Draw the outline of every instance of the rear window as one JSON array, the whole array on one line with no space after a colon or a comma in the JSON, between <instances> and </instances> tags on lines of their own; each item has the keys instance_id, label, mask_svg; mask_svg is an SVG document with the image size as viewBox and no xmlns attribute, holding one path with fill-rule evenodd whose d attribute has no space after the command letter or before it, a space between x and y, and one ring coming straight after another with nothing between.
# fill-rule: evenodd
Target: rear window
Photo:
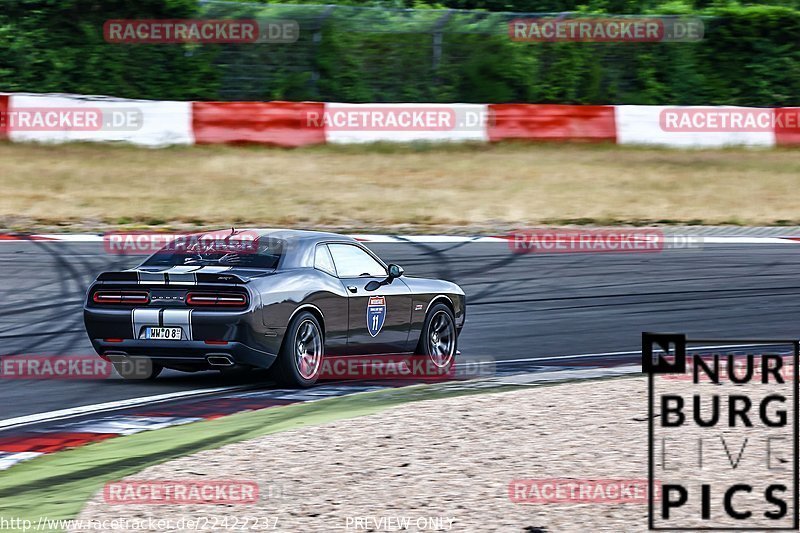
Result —
<instances>
[{"instance_id":1,"label":"rear window","mask_svg":"<svg viewBox=\"0 0 800 533\"><path fill-rule=\"evenodd\" d=\"M203 266L216 266L264 269L276 269L284 253L285 247L285 240L263 237L258 237L253 240L245 241L226 241L218 238L211 241L196 241L185 244L169 244L150 257L140 267Z\"/></svg>"}]
</instances>

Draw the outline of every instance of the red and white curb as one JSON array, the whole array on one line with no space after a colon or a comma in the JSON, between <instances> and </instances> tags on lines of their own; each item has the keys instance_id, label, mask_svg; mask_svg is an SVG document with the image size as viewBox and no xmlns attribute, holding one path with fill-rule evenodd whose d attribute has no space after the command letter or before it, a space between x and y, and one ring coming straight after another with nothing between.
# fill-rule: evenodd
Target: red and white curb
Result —
<instances>
[{"instance_id":1,"label":"red and white curb","mask_svg":"<svg viewBox=\"0 0 800 533\"><path fill-rule=\"evenodd\" d=\"M325 384L305 390L285 389L252 390L247 386L219 387L122 400L24 416L0 421L0 471L8 469L17 464L40 456L112 438L219 418L237 413L360 393L402 387L418 383L400 379L354 384ZM521 372L510 370L507 384L520 384L599 376L609 372L615 375L621 371L611 368L579 369L577 374L566 372L570 367L553 367L550 371ZM495 386L504 382L501 377L498 384L496 379L463 381L458 380L428 385L434 387L470 387ZM520 362L583 358L603 356L608 354L586 354L570 356L557 356L548 358L495 361L491 364L512 365Z\"/></svg>"},{"instance_id":2,"label":"red and white curb","mask_svg":"<svg viewBox=\"0 0 800 533\"><path fill-rule=\"evenodd\" d=\"M384 385L324 385L307 390L276 389L263 391L240 392L243 387L205 389L118 401L44 413L0 421L0 428L22 430L6 436L0 436L0 471L8 469L17 464L40 456L112 438L218 418L245 411L255 410L381 389L400 385L388 383ZM139 406L131 412L92 417L91 415L118 409L129 409L133 406ZM25 431L25 427L60 420L68 420L63 423ZM204 398L200 396L227 391L231 394ZM161 407L157 404L180 398L180 402ZM91 417L72 421L67 419L86 416Z\"/></svg>"},{"instance_id":3,"label":"red and white curb","mask_svg":"<svg viewBox=\"0 0 800 533\"><path fill-rule=\"evenodd\" d=\"M361 242L372 243L393 243L398 244L407 243L442 244L477 243L508 243L516 239L512 234L496 236L425 235L390 235L368 234L352 234L348 236ZM706 244L795 244L800 242L800 236L758 236L736 235L699 235L695 234L671 235L663 235L663 244L668 246L673 244L683 248L691 248ZM104 243L104 236L95 234L36 234L28 235L0 234L0 243L7 242L36 241L74 243Z\"/></svg>"},{"instance_id":4,"label":"red and white curb","mask_svg":"<svg viewBox=\"0 0 800 533\"><path fill-rule=\"evenodd\" d=\"M201 420L201 417L145 417L133 416L113 417L109 416L51 427L46 430L0 436L0 471L5 470L21 462L49 453L80 446L120 435L127 435L143 431L162 428ZM241 390L242 387L223 387L178 392L138 398L133 398L17 417L0 421L0 430L17 430L28 426L124 409L155 405L164 402L229 391Z\"/></svg>"},{"instance_id":5,"label":"red and white curb","mask_svg":"<svg viewBox=\"0 0 800 533\"><path fill-rule=\"evenodd\" d=\"M22 452L16 453L0 452L0 471L7 469L19 463L39 456L44 454L37 452Z\"/></svg>"}]
</instances>

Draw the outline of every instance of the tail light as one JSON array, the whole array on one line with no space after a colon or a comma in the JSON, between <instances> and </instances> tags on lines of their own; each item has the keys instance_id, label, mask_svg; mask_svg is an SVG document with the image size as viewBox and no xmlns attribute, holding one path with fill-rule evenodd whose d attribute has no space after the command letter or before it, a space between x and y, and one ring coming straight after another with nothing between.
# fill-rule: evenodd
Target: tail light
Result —
<instances>
[{"instance_id":1,"label":"tail light","mask_svg":"<svg viewBox=\"0 0 800 533\"><path fill-rule=\"evenodd\" d=\"M232 307L245 307L248 303L248 299L246 294L238 293L210 292L190 292L186 298L187 305L192 306Z\"/></svg>"},{"instance_id":2,"label":"tail light","mask_svg":"<svg viewBox=\"0 0 800 533\"><path fill-rule=\"evenodd\" d=\"M149 301L149 294L145 291L122 291L100 290L93 294L92 299L95 303L102 304L121 304L125 305L140 304L147 304Z\"/></svg>"}]
</instances>

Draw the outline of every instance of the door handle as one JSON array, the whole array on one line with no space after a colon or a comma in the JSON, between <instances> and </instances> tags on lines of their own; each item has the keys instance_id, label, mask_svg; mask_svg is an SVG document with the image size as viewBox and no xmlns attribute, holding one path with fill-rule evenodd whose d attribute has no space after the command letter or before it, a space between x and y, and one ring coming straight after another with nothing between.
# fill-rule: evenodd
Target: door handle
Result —
<instances>
[{"instance_id":1,"label":"door handle","mask_svg":"<svg viewBox=\"0 0 800 533\"><path fill-rule=\"evenodd\" d=\"M351 286L347 286L347 289L352 293L356 293L357 291L357 287L355 286L349 285Z\"/></svg>"}]
</instances>

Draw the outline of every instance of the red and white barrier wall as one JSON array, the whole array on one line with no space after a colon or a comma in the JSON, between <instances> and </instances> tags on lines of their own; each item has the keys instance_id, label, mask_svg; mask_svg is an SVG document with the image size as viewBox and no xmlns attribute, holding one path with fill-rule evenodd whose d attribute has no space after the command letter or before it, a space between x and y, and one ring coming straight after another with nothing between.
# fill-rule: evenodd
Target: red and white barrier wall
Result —
<instances>
[{"instance_id":1,"label":"red and white barrier wall","mask_svg":"<svg viewBox=\"0 0 800 533\"><path fill-rule=\"evenodd\" d=\"M14 142L88 142L93 141L130 143L152 147L180 144L194 144L194 137L192 129L193 102L133 100L99 97L83 97L71 95L45 95L11 94L8 98L7 113L23 110L33 113L53 109L61 111L80 109L88 110L117 111L116 116L125 119L128 112L135 115L128 124L101 124L99 129L71 124L38 127L33 125L14 128L10 116L4 122L8 139ZM110 120L112 113L105 113L106 118ZM72 113L73 118L78 113Z\"/></svg>"},{"instance_id":2,"label":"red and white barrier wall","mask_svg":"<svg viewBox=\"0 0 800 533\"><path fill-rule=\"evenodd\" d=\"M686 148L711 148L729 146L776 146L776 132L771 128L760 131L747 131L747 128L720 128L716 131L671 131L664 128L661 122L662 112L679 108L663 106L614 106L614 112L616 128L616 143L624 144L653 145ZM688 111L695 110L700 113L713 109L709 107L686 107L681 109ZM721 107L718 109L745 110L754 108ZM771 117L775 110L767 110Z\"/></svg>"},{"instance_id":3,"label":"red and white barrier wall","mask_svg":"<svg viewBox=\"0 0 800 533\"><path fill-rule=\"evenodd\" d=\"M365 104L325 103L324 108L324 116L320 117L325 123L325 141L329 143L344 144L378 142L404 142L417 141L440 142L456 142L473 141L484 142L488 140L487 120L488 106L481 104Z\"/></svg>"},{"instance_id":4,"label":"red and white barrier wall","mask_svg":"<svg viewBox=\"0 0 800 533\"><path fill-rule=\"evenodd\" d=\"M616 141L616 134L614 106L593 106L530 104L489 104L487 128L489 140L496 141L511 139L521 139L551 141Z\"/></svg>"},{"instance_id":5,"label":"red and white barrier wall","mask_svg":"<svg viewBox=\"0 0 800 533\"><path fill-rule=\"evenodd\" d=\"M327 142L324 127L315 124L308 118L323 114L325 104L312 102L195 102L192 105L191 132L197 144L236 143L257 143L293 147L311 144L319 144Z\"/></svg>"},{"instance_id":6,"label":"red and white barrier wall","mask_svg":"<svg viewBox=\"0 0 800 533\"><path fill-rule=\"evenodd\" d=\"M0 94L0 137L16 142L57 142L80 141L124 142L153 147L186 144L250 143L290 147L329 143L343 144L385 141L490 142L509 140L601 142L686 148L693 147L800 145L800 108L678 107L654 106L593 106L537 104L361 104L302 102L190 102L131 100L98 96L23 94ZM133 111L142 122L132 127L105 123L95 129L65 127L43 128L14 126L9 119L25 111L101 109L106 123L109 116ZM673 110L707 115L733 113L757 115L764 122L756 127L670 129L664 126L664 112Z\"/></svg>"},{"instance_id":7,"label":"red and white barrier wall","mask_svg":"<svg viewBox=\"0 0 800 533\"><path fill-rule=\"evenodd\" d=\"M10 97L6 94L0 94L0 116L5 116L8 110L9 101ZM0 139L7 139L7 133L8 125L6 120L0 120Z\"/></svg>"}]
</instances>

